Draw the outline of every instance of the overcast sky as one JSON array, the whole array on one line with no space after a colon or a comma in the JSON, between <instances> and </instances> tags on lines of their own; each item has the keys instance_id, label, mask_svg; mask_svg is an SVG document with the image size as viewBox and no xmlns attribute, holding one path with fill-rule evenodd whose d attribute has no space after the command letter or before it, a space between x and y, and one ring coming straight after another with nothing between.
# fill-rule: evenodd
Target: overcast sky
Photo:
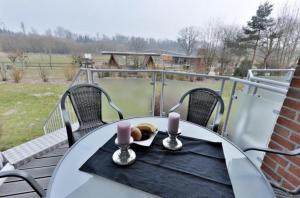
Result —
<instances>
[{"instance_id":1,"label":"overcast sky","mask_svg":"<svg viewBox=\"0 0 300 198\"><path fill-rule=\"evenodd\" d=\"M204 26L211 20L218 20L224 23L231 24L243 25L254 15L257 8L264 1L260 0L0 0L0 23L4 23L7 28L20 32L20 21L24 22L27 30L30 30L32 26L40 33L44 33L46 29L61 26L77 33L87 33L94 36L97 33L111 36L118 33L130 36L138 36L175 39L180 29L186 26ZM274 15L278 12L279 8L286 2L299 5L300 0L269 0L269 2L274 3Z\"/></svg>"}]
</instances>

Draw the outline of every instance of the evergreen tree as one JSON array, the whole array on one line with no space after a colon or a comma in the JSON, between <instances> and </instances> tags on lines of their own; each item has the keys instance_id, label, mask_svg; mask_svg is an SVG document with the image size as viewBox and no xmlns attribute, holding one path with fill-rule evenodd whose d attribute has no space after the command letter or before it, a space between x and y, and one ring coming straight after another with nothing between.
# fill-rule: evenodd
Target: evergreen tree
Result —
<instances>
[{"instance_id":1,"label":"evergreen tree","mask_svg":"<svg viewBox=\"0 0 300 198\"><path fill-rule=\"evenodd\" d=\"M270 16L271 13L273 9L273 5L268 2L264 2L266 3L260 5L257 10L255 16L252 16L251 20L247 22L247 27L242 28L245 35L244 41L248 42L251 47L253 50L253 54L251 62L252 67L253 66L259 41L261 40L262 32L266 30L270 27L274 25L274 21Z\"/></svg>"}]
</instances>

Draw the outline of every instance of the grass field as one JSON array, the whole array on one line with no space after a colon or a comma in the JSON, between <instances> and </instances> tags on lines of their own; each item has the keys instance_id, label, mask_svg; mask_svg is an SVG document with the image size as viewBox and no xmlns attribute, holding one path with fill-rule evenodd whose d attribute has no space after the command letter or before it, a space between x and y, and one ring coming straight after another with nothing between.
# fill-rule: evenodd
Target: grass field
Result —
<instances>
[{"instance_id":1,"label":"grass field","mask_svg":"<svg viewBox=\"0 0 300 198\"><path fill-rule=\"evenodd\" d=\"M45 120L58 100L60 95L64 92L66 85L61 84L41 83L21 83L17 84L13 83L2 83L0 86L0 122L2 126L0 137L0 151L27 141L43 134L42 129Z\"/></svg>"}]
</instances>

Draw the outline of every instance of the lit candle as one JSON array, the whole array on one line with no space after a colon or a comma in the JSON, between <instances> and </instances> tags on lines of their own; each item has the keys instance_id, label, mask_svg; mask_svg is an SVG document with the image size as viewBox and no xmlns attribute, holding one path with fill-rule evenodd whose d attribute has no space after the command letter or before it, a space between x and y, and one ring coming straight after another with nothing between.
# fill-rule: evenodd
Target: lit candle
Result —
<instances>
[{"instance_id":1,"label":"lit candle","mask_svg":"<svg viewBox=\"0 0 300 198\"><path fill-rule=\"evenodd\" d=\"M128 122L124 121L119 123L118 122L117 129L117 135L118 143L121 144L128 144L130 143L131 131L131 124Z\"/></svg>"},{"instance_id":2,"label":"lit candle","mask_svg":"<svg viewBox=\"0 0 300 198\"><path fill-rule=\"evenodd\" d=\"M175 112L171 112L169 115L168 120L168 132L171 133L178 133L179 123L180 118L180 114L179 114Z\"/></svg>"}]
</instances>

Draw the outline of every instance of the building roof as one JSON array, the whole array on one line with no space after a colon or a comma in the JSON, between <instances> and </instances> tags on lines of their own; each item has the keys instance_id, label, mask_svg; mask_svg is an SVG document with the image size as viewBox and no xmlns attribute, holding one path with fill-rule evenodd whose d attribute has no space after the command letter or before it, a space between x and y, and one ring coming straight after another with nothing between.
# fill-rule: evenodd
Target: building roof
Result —
<instances>
[{"instance_id":1,"label":"building roof","mask_svg":"<svg viewBox=\"0 0 300 198\"><path fill-rule=\"evenodd\" d=\"M125 52L109 51L102 51L101 54L104 55L118 55L127 56L131 55L142 56L161 56L161 54L157 53L152 53L136 52Z\"/></svg>"},{"instance_id":2,"label":"building roof","mask_svg":"<svg viewBox=\"0 0 300 198\"><path fill-rule=\"evenodd\" d=\"M179 55L172 55L172 57L177 58L181 58L190 59L194 59L203 58L203 56L193 56Z\"/></svg>"}]
</instances>

